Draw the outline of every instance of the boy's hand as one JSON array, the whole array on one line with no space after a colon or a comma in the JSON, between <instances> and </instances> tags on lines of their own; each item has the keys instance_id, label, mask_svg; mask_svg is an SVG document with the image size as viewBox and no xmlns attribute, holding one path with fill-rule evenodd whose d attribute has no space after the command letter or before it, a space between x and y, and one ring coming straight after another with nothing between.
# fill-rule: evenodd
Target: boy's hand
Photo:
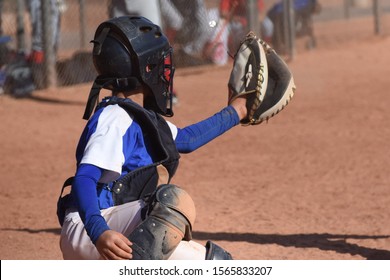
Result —
<instances>
[{"instance_id":1,"label":"boy's hand","mask_svg":"<svg viewBox=\"0 0 390 280\"><path fill-rule=\"evenodd\" d=\"M107 230L99 237L96 243L96 247L103 259L110 260L127 260L132 259L132 250L130 246L132 245L129 239L120 233L112 230Z\"/></svg>"}]
</instances>

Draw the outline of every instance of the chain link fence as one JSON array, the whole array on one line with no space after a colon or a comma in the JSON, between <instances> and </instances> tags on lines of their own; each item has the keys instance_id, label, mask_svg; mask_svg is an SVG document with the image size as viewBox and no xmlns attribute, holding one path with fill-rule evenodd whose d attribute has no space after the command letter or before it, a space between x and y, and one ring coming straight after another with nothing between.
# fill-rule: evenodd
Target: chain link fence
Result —
<instances>
[{"instance_id":1,"label":"chain link fence","mask_svg":"<svg viewBox=\"0 0 390 280\"><path fill-rule=\"evenodd\" d=\"M226 12L220 9L220 0L173 0L181 10L181 18L177 18L178 9L170 14L168 7L169 0L159 0L161 24L175 49L175 67L192 67L207 64L226 65L236 45L249 29L254 30L282 53L294 57L297 52L317 47L323 42L348 40L355 35L354 22L364 20L367 27L358 33L362 35L388 35L390 31L390 0L337 0L319 1L321 8L318 12L310 12L303 15L295 9L297 4L312 1L294 0L236 1L244 3L245 11L239 11L240 5L231 4ZM96 74L91 59L90 53L92 46L89 42L93 38L96 27L103 21L108 19L111 0L56 0L60 13L60 28L58 45L55 51L54 73L50 72L47 67L39 72L40 77L47 82L41 87L54 86L63 86L92 81ZM4 51L4 46L13 51L24 54L27 58L31 54L33 45L32 30L32 18L27 8L29 1L19 0L0 0L1 26L0 52L2 59L2 67L6 62L8 53ZM291 10L284 9L279 21L266 14L279 2L290 5ZM332 23L336 21L348 25L351 29L336 30L332 28ZM316 29L328 30L319 38L315 37ZM49 25L44 35L48 37L52 27L49 20ZM143 0L146 7L154 0ZM286 11L292 11L291 17L286 17ZM275 36L279 32L279 42L275 41ZM41 0L46 4L51 0ZM277 27L283 22L282 28ZM280 42L285 45L279 47ZM49 79L50 74L54 79ZM347 34L351 30L352 35Z\"/></svg>"}]
</instances>

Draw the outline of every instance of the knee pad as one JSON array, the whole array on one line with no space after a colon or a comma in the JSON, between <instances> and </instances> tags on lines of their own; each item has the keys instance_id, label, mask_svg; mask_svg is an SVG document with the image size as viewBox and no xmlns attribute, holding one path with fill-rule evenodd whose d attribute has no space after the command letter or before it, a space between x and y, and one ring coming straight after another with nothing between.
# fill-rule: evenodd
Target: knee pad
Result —
<instances>
[{"instance_id":1,"label":"knee pad","mask_svg":"<svg viewBox=\"0 0 390 280\"><path fill-rule=\"evenodd\" d=\"M232 260L232 258L231 254L216 244L211 241L207 241L206 246L206 260Z\"/></svg>"},{"instance_id":2,"label":"knee pad","mask_svg":"<svg viewBox=\"0 0 390 280\"><path fill-rule=\"evenodd\" d=\"M195 206L193 200L186 191L174 185L166 184L158 187L157 189L147 201L145 212L145 217L142 223L132 232L128 238L133 243L132 247L133 253L133 259L138 260L167 260L181 240L192 240L191 232L193 224L195 220Z\"/></svg>"}]
</instances>

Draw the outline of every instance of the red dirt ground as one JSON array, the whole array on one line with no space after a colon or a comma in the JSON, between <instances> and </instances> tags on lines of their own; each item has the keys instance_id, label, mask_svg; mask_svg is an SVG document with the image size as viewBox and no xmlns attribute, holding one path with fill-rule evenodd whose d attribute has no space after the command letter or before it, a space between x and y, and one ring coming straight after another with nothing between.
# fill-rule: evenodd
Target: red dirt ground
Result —
<instances>
[{"instance_id":1,"label":"red dirt ground","mask_svg":"<svg viewBox=\"0 0 390 280\"><path fill-rule=\"evenodd\" d=\"M194 227L194 238L202 244L211 239L230 251L235 259L315 260L320 259L390 259L390 197L389 193L390 135L388 108L390 101L389 57L390 37L372 35L372 22L363 18L352 23L340 22L325 23L316 25L318 48L311 51L298 50L297 56L289 64L294 74L297 87L296 95L286 109L266 123L253 127L237 127L192 154L182 156L181 164L174 182L190 192L197 206L197 220ZM55 213L57 196L64 180L74 172L75 163L74 156L75 147L85 122L81 119L90 84L34 92L32 98L16 100L7 96L0 96L1 135L0 140L1 179L0 196L0 259L62 259L58 244L60 230ZM180 96L180 104L172 121L181 127L203 119L225 106L227 98L226 86L231 66L223 67L205 67L190 69L178 69L175 84Z\"/></svg>"}]
</instances>

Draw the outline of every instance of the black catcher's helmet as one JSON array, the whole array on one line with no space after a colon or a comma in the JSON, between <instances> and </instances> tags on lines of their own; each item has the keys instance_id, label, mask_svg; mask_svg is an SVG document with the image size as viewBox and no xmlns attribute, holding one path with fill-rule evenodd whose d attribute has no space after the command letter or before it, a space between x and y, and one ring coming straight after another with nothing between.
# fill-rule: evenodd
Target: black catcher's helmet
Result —
<instances>
[{"instance_id":1,"label":"black catcher's helmet","mask_svg":"<svg viewBox=\"0 0 390 280\"><path fill-rule=\"evenodd\" d=\"M172 49L167 38L162 32L160 27L143 17L124 16L111 19L100 24L96 30L93 42L93 63L99 75L95 80L91 90L84 116L88 120L98 99L98 97L101 87L114 91L128 91L133 90L142 85L144 88L144 108L152 110L165 116L172 116L172 85L174 70L172 63Z\"/></svg>"}]
</instances>

